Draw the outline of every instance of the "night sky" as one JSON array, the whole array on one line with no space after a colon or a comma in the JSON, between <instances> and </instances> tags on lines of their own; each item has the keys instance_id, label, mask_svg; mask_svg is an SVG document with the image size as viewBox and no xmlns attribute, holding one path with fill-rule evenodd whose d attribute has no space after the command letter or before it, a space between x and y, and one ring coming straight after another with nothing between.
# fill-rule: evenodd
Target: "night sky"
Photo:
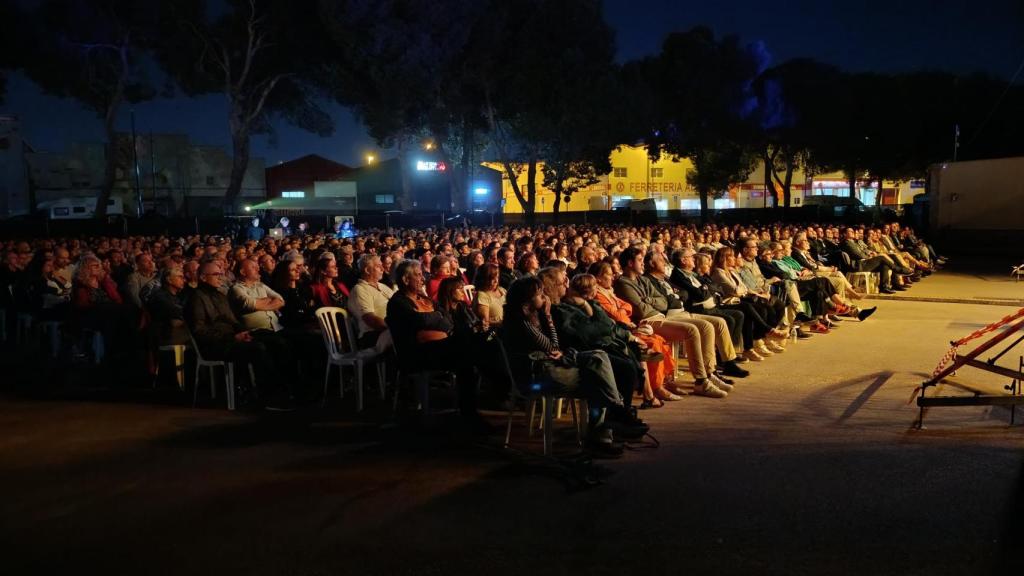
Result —
<instances>
[{"instance_id":1,"label":"night sky","mask_svg":"<svg viewBox=\"0 0 1024 576\"><path fill-rule=\"evenodd\" d=\"M737 34L743 42L763 41L775 64L794 57L811 57L851 71L896 72L928 68L963 73L981 71L1009 80L1024 61L1024 0L904 0L829 2L810 0L778 0L773 3L738 0L691 2L671 0L605 0L606 19L616 32L619 61L656 54L666 33L702 24L712 27L718 35ZM43 95L32 83L15 74L10 80L7 101L0 112L19 116L26 139L36 150L63 151L72 140L102 140L100 121L75 103ZM359 123L344 107L328 106L339 128L334 136L323 139L279 122L276 148L264 137L254 138L253 155L263 157L269 165L312 153L356 166L376 146ZM145 103L135 107L138 132L187 132L196 144L228 145L230 141L226 123L226 105L222 96L214 95L198 99L179 98ZM129 118L127 107L120 121L120 128L128 130ZM1024 81L1023 72L1016 79L1018 85Z\"/></svg>"}]
</instances>

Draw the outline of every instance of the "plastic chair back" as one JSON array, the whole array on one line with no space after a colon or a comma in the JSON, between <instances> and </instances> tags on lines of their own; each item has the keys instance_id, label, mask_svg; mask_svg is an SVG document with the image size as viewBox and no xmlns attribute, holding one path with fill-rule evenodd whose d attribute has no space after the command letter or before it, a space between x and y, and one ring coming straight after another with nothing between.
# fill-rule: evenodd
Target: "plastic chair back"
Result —
<instances>
[{"instance_id":1,"label":"plastic chair back","mask_svg":"<svg viewBox=\"0 0 1024 576\"><path fill-rule=\"evenodd\" d=\"M331 357L335 358L355 353L356 351L354 333L346 310L339 307L320 307L315 313L320 325L326 349Z\"/></svg>"}]
</instances>

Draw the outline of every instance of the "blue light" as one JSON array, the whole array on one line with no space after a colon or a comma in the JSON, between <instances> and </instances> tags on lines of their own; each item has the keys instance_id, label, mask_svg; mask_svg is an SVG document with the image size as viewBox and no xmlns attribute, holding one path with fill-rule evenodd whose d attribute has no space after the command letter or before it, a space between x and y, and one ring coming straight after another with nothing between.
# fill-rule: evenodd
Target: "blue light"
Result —
<instances>
[{"instance_id":1,"label":"blue light","mask_svg":"<svg viewBox=\"0 0 1024 576\"><path fill-rule=\"evenodd\" d=\"M474 193L479 196L480 195L486 195L490 192L488 188L479 187L474 189Z\"/></svg>"}]
</instances>

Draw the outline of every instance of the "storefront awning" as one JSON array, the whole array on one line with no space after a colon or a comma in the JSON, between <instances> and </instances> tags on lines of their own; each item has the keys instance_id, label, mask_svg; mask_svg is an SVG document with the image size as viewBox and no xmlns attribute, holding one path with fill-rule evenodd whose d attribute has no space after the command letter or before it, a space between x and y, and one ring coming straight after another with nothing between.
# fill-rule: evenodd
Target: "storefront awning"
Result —
<instances>
[{"instance_id":1,"label":"storefront awning","mask_svg":"<svg viewBox=\"0 0 1024 576\"><path fill-rule=\"evenodd\" d=\"M333 211L349 213L354 212L357 207L356 197L314 197L312 198L276 198L245 206L247 210L277 210L300 211L318 211L329 212Z\"/></svg>"}]
</instances>

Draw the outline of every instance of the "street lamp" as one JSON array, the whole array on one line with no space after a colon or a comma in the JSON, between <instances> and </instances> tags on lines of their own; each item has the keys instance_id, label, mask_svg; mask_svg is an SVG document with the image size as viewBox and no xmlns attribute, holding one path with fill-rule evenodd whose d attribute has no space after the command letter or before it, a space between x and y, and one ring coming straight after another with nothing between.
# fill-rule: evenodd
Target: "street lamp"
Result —
<instances>
[{"instance_id":1,"label":"street lamp","mask_svg":"<svg viewBox=\"0 0 1024 576\"><path fill-rule=\"evenodd\" d=\"M371 165L375 162L376 158L373 154L368 154L366 157L367 165Z\"/></svg>"}]
</instances>

